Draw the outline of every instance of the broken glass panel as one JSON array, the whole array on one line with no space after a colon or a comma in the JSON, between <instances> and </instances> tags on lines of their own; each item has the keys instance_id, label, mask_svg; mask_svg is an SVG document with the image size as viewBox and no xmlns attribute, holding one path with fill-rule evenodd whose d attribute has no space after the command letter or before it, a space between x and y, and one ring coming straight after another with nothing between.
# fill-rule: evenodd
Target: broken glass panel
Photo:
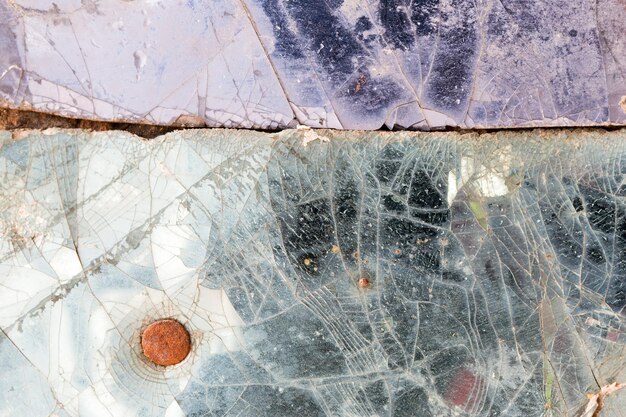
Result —
<instances>
[{"instance_id":1,"label":"broken glass panel","mask_svg":"<svg viewBox=\"0 0 626 417\"><path fill-rule=\"evenodd\" d=\"M285 131L275 134L221 130L179 131L148 141L124 132L91 133L78 130L0 132L0 416L360 416L620 416L626 402L626 333L626 131L579 130L502 132L491 134L430 133L357 133L322 130ZM142 355L141 330L161 317L178 320L190 334L191 353L178 365L157 366Z\"/></svg>"},{"instance_id":2,"label":"broken glass panel","mask_svg":"<svg viewBox=\"0 0 626 417\"><path fill-rule=\"evenodd\" d=\"M30 109L86 119L173 125L276 129L299 125L351 129L410 128L428 130L449 126L486 128L535 126L625 125L626 119L626 7L623 0L478 1L460 0L327 0L190 0L186 1L72 0L0 0L0 105Z\"/></svg>"}]
</instances>

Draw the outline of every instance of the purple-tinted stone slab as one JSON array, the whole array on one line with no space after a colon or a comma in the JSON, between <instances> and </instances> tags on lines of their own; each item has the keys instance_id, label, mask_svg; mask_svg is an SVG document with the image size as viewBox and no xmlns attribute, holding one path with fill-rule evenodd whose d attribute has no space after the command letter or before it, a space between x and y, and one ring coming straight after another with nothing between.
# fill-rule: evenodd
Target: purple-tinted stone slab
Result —
<instances>
[{"instance_id":1,"label":"purple-tinted stone slab","mask_svg":"<svg viewBox=\"0 0 626 417\"><path fill-rule=\"evenodd\" d=\"M622 125L626 123L626 4L623 0L477 1L455 0L375 0L371 1L249 0L126 1L64 0L45 2L33 0L0 0L0 103L8 107L37 110L68 116L110 121L275 129L299 125L353 129L403 128L436 129L451 126L474 128Z\"/></svg>"}]
</instances>

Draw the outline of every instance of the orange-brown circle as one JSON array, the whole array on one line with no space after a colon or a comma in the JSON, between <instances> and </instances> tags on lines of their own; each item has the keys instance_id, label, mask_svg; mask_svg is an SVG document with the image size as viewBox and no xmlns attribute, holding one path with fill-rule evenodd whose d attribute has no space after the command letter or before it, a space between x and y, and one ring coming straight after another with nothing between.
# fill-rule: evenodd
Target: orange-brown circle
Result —
<instances>
[{"instance_id":1,"label":"orange-brown circle","mask_svg":"<svg viewBox=\"0 0 626 417\"><path fill-rule=\"evenodd\" d=\"M154 363L163 366L175 365L181 362L186 358L190 351L191 345L190 335L183 325L177 321L172 319L163 319L154 322L145 328L141 336L141 344L144 355Z\"/></svg>"},{"instance_id":2,"label":"orange-brown circle","mask_svg":"<svg viewBox=\"0 0 626 417\"><path fill-rule=\"evenodd\" d=\"M361 277L358 281L358 286L363 289L368 288L370 285L370 280L364 277Z\"/></svg>"}]
</instances>

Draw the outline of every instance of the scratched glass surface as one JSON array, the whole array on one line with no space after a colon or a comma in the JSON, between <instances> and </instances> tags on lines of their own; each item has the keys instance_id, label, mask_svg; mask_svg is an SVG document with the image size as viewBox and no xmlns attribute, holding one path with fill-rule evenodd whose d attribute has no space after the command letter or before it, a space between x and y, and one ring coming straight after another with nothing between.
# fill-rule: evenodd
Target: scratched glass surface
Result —
<instances>
[{"instance_id":1,"label":"scratched glass surface","mask_svg":"<svg viewBox=\"0 0 626 417\"><path fill-rule=\"evenodd\" d=\"M626 3L622 0L153 0L147 1L117 0L0 0L0 105L90 119L128 121L154 124L275 129L298 126L353 129L408 128L427 130L448 126L473 127L626 125Z\"/></svg>"},{"instance_id":2,"label":"scratched glass surface","mask_svg":"<svg viewBox=\"0 0 626 417\"><path fill-rule=\"evenodd\" d=\"M340 131L302 130L272 134L234 131L179 131L147 142L124 132L49 131L0 133L0 416L250 416L343 416L358 417L389 416L622 416L626 405L626 383L624 318L626 302L626 131L564 131L475 134L344 133ZM163 368L151 363L142 355L139 334L148 323L163 317L178 319L191 333L192 353L180 364Z\"/></svg>"}]
</instances>

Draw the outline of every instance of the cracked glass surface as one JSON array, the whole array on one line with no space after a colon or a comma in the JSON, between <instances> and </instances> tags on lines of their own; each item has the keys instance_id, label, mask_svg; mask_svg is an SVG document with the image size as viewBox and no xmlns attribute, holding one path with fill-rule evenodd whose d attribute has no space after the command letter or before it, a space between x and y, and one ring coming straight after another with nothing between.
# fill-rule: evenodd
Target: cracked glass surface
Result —
<instances>
[{"instance_id":1,"label":"cracked glass surface","mask_svg":"<svg viewBox=\"0 0 626 417\"><path fill-rule=\"evenodd\" d=\"M539 1L461 0L326 0L208 0L134 1L58 0L52 3L33 0L0 0L0 104L22 109L32 109L85 119L141 122L150 124L277 129L299 125L349 129L410 128L426 130L445 127L480 128L539 126L625 125L626 119L626 5L623 0L543 0Z\"/></svg>"},{"instance_id":2,"label":"cracked glass surface","mask_svg":"<svg viewBox=\"0 0 626 417\"><path fill-rule=\"evenodd\" d=\"M302 130L270 134L224 130L175 132L147 142L125 132L90 133L76 129L0 133L0 416L241 416L513 416L622 416L626 400L626 383L624 318L626 302L626 131L571 130L472 134L360 133ZM158 318L177 318L191 334L192 352L182 363L165 368L150 363L141 353L140 332Z\"/></svg>"}]
</instances>

